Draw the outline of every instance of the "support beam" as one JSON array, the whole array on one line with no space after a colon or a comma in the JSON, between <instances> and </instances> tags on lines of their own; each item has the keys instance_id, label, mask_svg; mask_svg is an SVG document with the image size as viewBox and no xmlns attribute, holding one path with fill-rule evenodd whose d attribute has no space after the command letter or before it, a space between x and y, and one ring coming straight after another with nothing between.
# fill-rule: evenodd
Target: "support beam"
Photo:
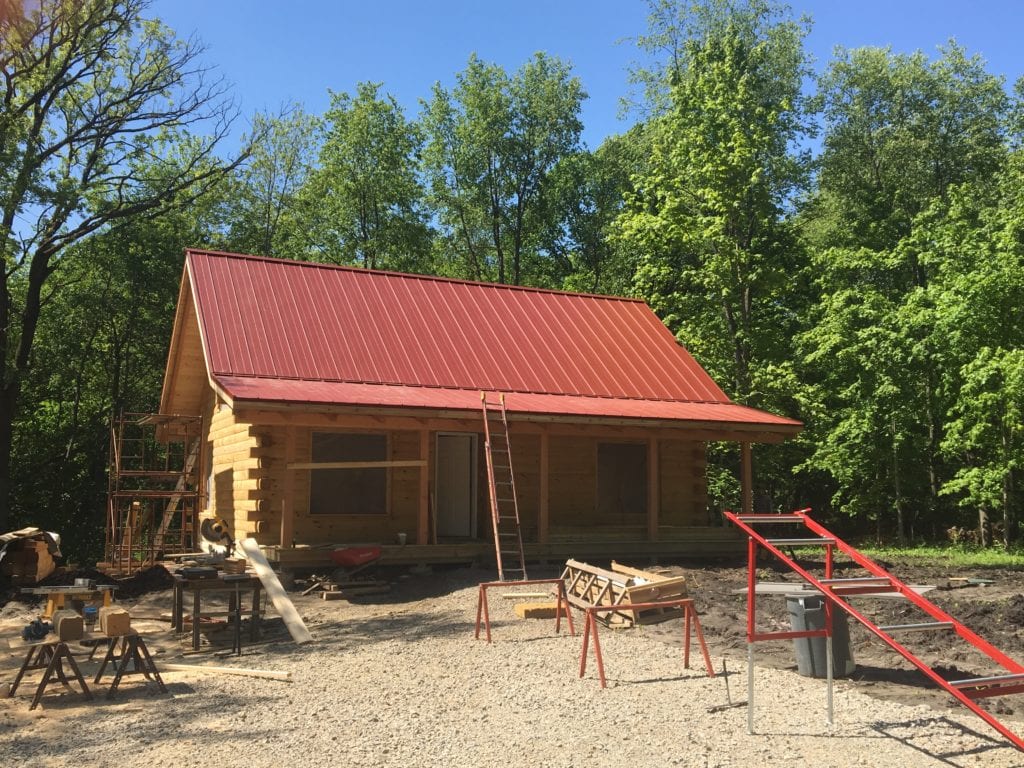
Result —
<instances>
[{"instance_id":1,"label":"support beam","mask_svg":"<svg viewBox=\"0 0 1024 768\"><path fill-rule=\"evenodd\" d=\"M742 502L742 513L749 514L753 512L752 486L752 459L751 444L748 442L740 442L741 454L741 476Z\"/></svg>"},{"instance_id":2,"label":"support beam","mask_svg":"<svg viewBox=\"0 0 1024 768\"><path fill-rule=\"evenodd\" d=\"M647 461L648 468L647 509L647 539L654 542L658 539L660 498L659 475L659 447L657 438L652 438L648 440Z\"/></svg>"},{"instance_id":3,"label":"support beam","mask_svg":"<svg viewBox=\"0 0 1024 768\"><path fill-rule=\"evenodd\" d=\"M539 496L538 517L538 528L537 537L538 543L545 544L548 540L550 519L549 504L549 471L550 467L549 456L549 434L545 430L540 436Z\"/></svg>"},{"instance_id":4,"label":"support beam","mask_svg":"<svg viewBox=\"0 0 1024 768\"><path fill-rule=\"evenodd\" d=\"M778 443L798 433L800 427L771 429L736 425L731 429L700 422L629 419L605 420L579 417L574 421L559 421L542 414L513 414L509 416L517 434L536 434L546 431L556 435L606 438L610 436L623 439L647 439L655 430L665 439L679 439L697 442L742 440L759 443ZM479 412L458 417L449 413L434 416L432 412L412 416L408 410L393 409L389 412L369 414L358 409L341 411L310 411L291 406L289 410L278 410L238 406L233 410L237 421L258 425L275 426L279 425L345 429L433 431L473 432L479 428Z\"/></svg>"},{"instance_id":5,"label":"support beam","mask_svg":"<svg viewBox=\"0 0 1024 768\"><path fill-rule=\"evenodd\" d=\"M294 547L295 488L295 476L293 472L285 472L282 489L283 495L281 513L280 547ZM285 460L286 466L295 462L296 454L296 428L290 426L285 428Z\"/></svg>"},{"instance_id":6,"label":"support beam","mask_svg":"<svg viewBox=\"0 0 1024 768\"><path fill-rule=\"evenodd\" d=\"M420 433L419 492L419 509L416 544L429 544L429 451L430 431L421 429Z\"/></svg>"}]
</instances>

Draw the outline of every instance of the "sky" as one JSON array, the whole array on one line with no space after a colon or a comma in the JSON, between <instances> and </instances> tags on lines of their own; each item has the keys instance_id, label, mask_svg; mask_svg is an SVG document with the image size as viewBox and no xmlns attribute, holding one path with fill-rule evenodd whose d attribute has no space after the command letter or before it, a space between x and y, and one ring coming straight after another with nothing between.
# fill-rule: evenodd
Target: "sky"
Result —
<instances>
[{"instance_id":1,"label":"sky","mask_svg":"<svg viewBox=\"0 0 1024 768\"><path fill-rule=\"evenodd\" d=\"M287 3L262 0L154 0L151 11L184 38L194 34L208 47L204 58L231 82L243 116L260 111L275 113L295 101L311 114L323 114L329 103L329 91L352 92L360 81L381 82L413 118L436 81L450 87L472 53L513 73L538 50L568 60L590 96L583 106L584 142L593 150L606 137L626 130L635 120L620 116L620 99L629 93L628 68L640 57L631 40L646 30L647 5L641 0L519 0L514 3L487 0L291 0ZM1024 24L1024 0L793 0L794 15L809 15L814 24L805 44L819 70L828 62L834 47L891 46L897 53L921 50L930 55L951 38L988 62L988 71L1005 76L1010 85L1024 74L1020 37Z\"/></svg>"}]
</instances>

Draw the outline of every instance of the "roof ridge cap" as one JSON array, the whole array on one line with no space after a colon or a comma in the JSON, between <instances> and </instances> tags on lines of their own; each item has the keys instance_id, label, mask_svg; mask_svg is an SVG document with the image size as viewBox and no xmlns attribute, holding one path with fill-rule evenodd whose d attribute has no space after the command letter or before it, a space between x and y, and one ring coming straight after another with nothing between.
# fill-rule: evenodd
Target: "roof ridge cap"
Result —
<instances>
[{"instance_id":1,"label":"roof ridge cap","mask_svg":"<svg viewBox=\"0 0 1024 768\"><path fill-rule=\"evenodd\" d=\"M299 267L314 268L359 274L465 285L507 290L597 299L647 305L643 299L609 294L600 294L539 287L473 280L436 275L373 269L351 265L344 265L287 258L238 253L199 248L186 248L186 256L197 255L281 264Z\"/></svg>"}]
</instances>

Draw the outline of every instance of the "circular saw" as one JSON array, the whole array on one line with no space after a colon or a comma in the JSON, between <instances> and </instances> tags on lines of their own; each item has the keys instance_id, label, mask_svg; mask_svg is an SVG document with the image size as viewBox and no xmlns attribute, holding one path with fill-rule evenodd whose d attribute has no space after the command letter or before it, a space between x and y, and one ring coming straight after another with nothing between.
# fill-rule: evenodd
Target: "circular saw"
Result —
<instances>
[{"instance_id":1,"label":"circular saw","mask_svg":"<svg viewBox=\"0 0 1024 768\"><path fill-rule=\"evenodd\" d=\"M228 555L232 553L234 544L228 524L220 517L202 519L200 526L201 548L207 552Z\"/></svg>"}]
</instances>

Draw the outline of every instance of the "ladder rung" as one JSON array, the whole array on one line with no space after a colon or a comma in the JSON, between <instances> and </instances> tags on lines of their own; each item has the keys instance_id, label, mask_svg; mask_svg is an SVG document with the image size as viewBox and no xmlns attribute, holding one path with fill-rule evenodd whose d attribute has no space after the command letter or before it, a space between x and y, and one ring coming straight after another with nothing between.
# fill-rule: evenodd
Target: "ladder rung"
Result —
<instances>
[{"instance_id":1,"label":"ladder rung","mask_svg":"<svg viewBox=\"0 0 1024 768\"><path fill-rule=\"evenodd\" d=\"M750 514L748 515L739 515L735 518L741 522L750 523L804 523L806 519L802 516L786 514Z\"/></svg>"},{"instance_id":2,"label":"ladder rung","mask_svg":"<svg viewBox=\"0 0 1024 768\"><path fill-rule=\"evenodd\" d=\"M814 537L812 538L781 538L765 539L766 542L773 545L785 545L789 546L802 545L818 545L835 544L835 538Z\"/></svg>"},{"instance_id":3,"label":"ladder rung","mask_svg":"<svg viewBox=\"0 0 1024 768\"><path fill-rule=\"evenodd\" d=\"M890 633L897 632L913 632L939 630L953 630L955 626L953 621L947 622L930 622L895 625L889 625L879 626L878 629L884 632Z\"/></svg>"},{"instance_id":4,"label":"ladder rung","mask_svg":"<svg viewBox=\"0 0 1024 768\"><path fill-rule=\"evenodd\" d=\"M949 681L950 685L956 688L964 688L981 686L996 685L1007 683L1020 682L1024 682L1024 673L972 678L954 681Z\"/></svg>"},{"instance_id":5,"label":"ladder rung","mask_svg":"<svg viewBox=\"0 0 1024 768\"><path fill-rule=\"evenodd\" d=\"M818 579L819 582L826 585L848 585L853 586L860 585L864 586L879 585L883 584L887 586L891 586L891 580L884 577L856 577L854 578L838 578Z\"/></svg>"}]
</instances>

